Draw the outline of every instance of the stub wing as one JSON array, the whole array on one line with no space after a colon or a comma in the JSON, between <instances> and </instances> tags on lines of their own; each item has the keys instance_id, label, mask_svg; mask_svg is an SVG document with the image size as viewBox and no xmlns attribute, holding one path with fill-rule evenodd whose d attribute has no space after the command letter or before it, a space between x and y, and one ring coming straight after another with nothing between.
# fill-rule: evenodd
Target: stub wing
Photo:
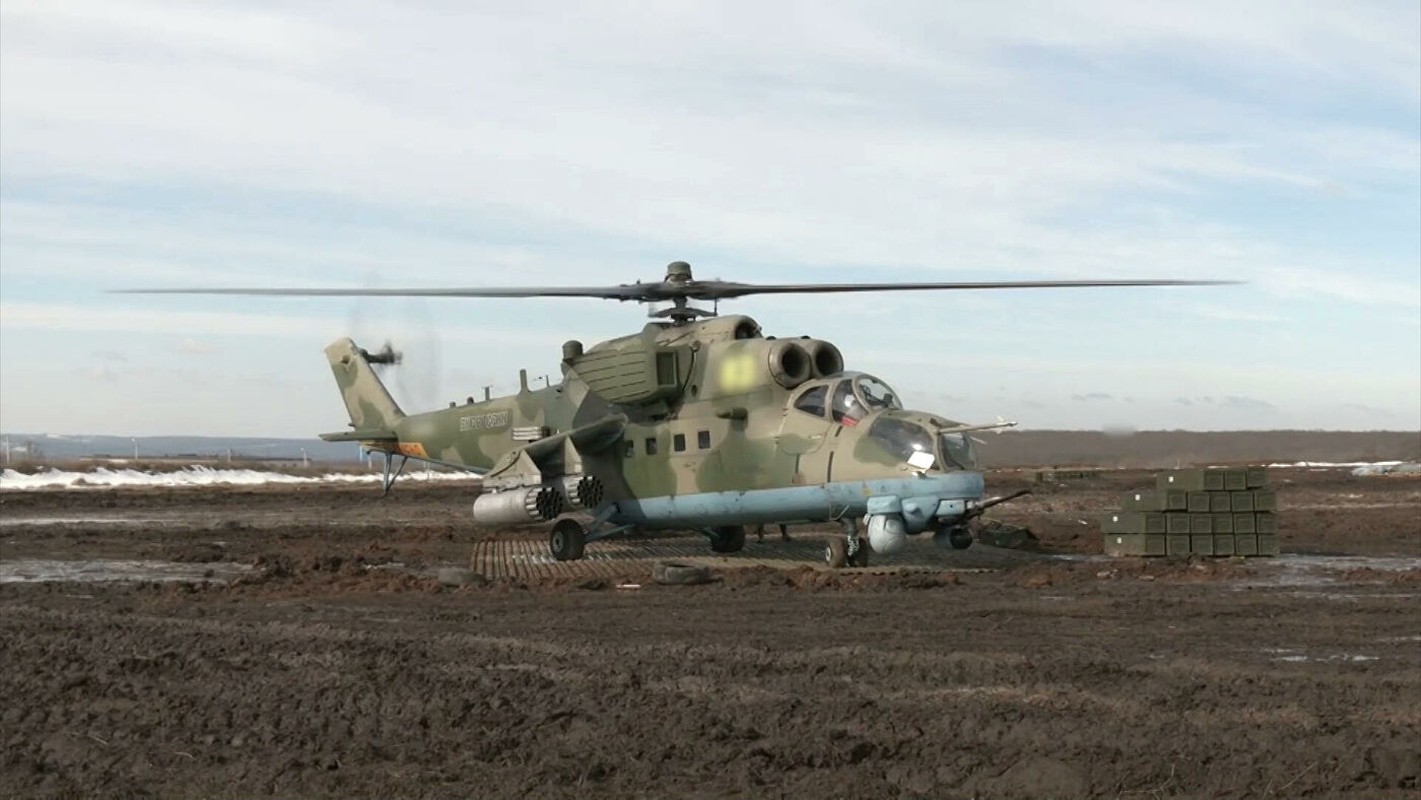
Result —
<instances>
[{"instance_id":1,"label":"stub wing","mask_svg":"<svg viewBox=\"0 0 1421 800\"><path fill-rule=\"evenodd\" d=\"M582 456L599 453L611 447L620 440L627 420L622 415L612 415L582 426L536 440L510 451L500 458L486 477L486 486L504 481L519 485L582 472Z\"/></svg>"}]
</instances>

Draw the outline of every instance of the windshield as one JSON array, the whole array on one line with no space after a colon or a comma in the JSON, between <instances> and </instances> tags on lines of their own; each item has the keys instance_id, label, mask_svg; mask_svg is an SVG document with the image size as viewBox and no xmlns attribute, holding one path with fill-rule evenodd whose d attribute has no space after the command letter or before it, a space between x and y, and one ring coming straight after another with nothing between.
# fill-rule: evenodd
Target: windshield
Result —
<instances>
[{"instance_id":1,"label":"windshield","mask_svg":"<svg viewBox=\"0 0 1421 800\"><path fill-rule=\"evenodd\" d=\"M892 418L884 417L874 422L869 430L869 437L882 447L891 455L901 461L906 461L916 453L925 452L931 455L934 451L933 437L924 428L914 423Z\"/></svg>"},{"instance_id":2,"label":"windshield","mask_svg":"<svg viewBox=\"0 0 1421 800\"><path fill-rule=\"evenodd\" d=\"M890 387L875 377L867 375L860 375L854 379L854 385L859 401L871 412L883 409L902 409L903 407L896 394Z\"/></svg>"}]
</instances>

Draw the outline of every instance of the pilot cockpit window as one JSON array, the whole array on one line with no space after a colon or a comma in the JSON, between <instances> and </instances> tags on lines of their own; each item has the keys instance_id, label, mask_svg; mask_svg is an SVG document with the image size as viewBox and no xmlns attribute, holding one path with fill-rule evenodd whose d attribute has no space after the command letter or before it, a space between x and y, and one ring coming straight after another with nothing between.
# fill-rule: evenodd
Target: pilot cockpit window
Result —
<instances>
[{"instance_id":1,"label":"pilot cockpit window","mask_svg":"<svg viewBox=\"0 0 1421 800\"><path fill-rule=\"evenodd\" d=\"M878 379L867 375L859 375L854 381L859 400L865 405L870 412L885 409L896 409L901 410L903 407L896 393L887 385Z\"/></svg>"},{"instance_id":2,"label":"pilot cockpit window","mask_svg":"<svg viewBox=\"0 0 1421 800\"><path fill-rule=\"evenodd\" d=\"M847 426L853 426L870 412L855 396L852 382L847 379L838 383L835 387L830 408L833 420Z\"/></svg>"},{"instance_id":3,"label":"pilot cockpit window","mask_svg":"<svg viewBox=\"0 0 1421 800\"><path fill-rule=\"evenodd\" d=\"M941 456L945 461L963 469L976 469L977 457L970 437L962 433L942 433L939 437L941 444Z\"/></svg>"},{"instance_id":4,"label":"pilot cockpit window","mask_svg":"<svg viewBox=\"0 0 1421 800\"><path fill-rule=\"evenodd\" d=\"M876 419L869 430L869 437L894 458L906 461L918 453L934 454L934 440L925 428L913 423L888 417Z\"/></svg>"},{"instance_id":5,"label":"pilot cockpit window","mask_svg":"<svg viewBox=\"0 0 1421 800\"><path fill-rule=\"evenodd\" d=\"M826 409L826 398L828 391L828 386L820 385L811 388L799 396L793 406L798 410L819 417L823 417Z\"/></svg>"}]
</instances>

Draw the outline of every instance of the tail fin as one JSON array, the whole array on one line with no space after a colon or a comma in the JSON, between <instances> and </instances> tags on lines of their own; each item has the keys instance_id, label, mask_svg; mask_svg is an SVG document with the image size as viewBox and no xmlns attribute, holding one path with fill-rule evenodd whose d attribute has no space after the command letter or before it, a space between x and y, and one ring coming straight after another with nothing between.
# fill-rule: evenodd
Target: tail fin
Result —
<instances>
[{"instance_id":1,"label":"tail fin","mask_svg":"<svg viewBox=\"0 0 1421 800\"><path fill-rule=\"evenodd\" d=\"M342 338L326 346L325 352L349 413L353 427L358 432L393 431L395 423L405 416L367 361L367 354L348 338Z\"/></svg>"}]
</instances>

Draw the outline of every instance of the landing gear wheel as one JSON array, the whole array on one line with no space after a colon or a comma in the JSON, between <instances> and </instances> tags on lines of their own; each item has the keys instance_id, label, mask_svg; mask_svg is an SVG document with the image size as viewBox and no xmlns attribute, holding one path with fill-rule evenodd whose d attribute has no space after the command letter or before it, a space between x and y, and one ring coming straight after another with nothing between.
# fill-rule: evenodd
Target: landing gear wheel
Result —
<instances>
[{"instance_id":1,"label":"landing gear wheel","mask_svg":"<svg viewBox=\"0 0 1421 800\"><path fill-rule=\"evenodd\" d=\"M566 518L555 522L550 535L549 543L552 556L559 561L569 561L578 560L582 557L585 545L585 529L581 523L574 519Z\"/></svg>"},{"instance_id":2,"label":"landing gear wheel","mask_svg":"<svg viewBox=\"0 0 1421 800\"><path fill-rule=\"evenodd\" d=\"M829 540L825 550L825 559L828 566L834 569L839 569L848 566L847 539L836 536Z\"/></svg>"},{"instance_id":3,"label":"landing gear wheel","mask_svg":"<svg viewBox=\"0 0 1421 800\"><path fill-rule=\"evenodd\" d=\"M869 566L870 554L871 550L867 540L862 538L857 538L857 548L849 560L850 566L857 567L865 567Z\"/></svg>"},{"instance_id":4,"label":"landing gear wheel","mask_svg":"<svg viewBox=\"0 0 1421 800\"><path fill-rule=\"evenodd\" d=\"M712 529L711 548L715 553L736 553L744 548L746 532L744 526L723 526Z\"/></svg>"},{"instance_id":5,"label":"landing gear wheel","mask_svg":"<svg viewBox=\"0 0 1421 800\"><path fill-rule=\"evenodd\" d=\"M966 528L956 528L948 533L948 542L953 549L960 550L965 550L972 546L974 539L970 530Z\"/></svg>"}]
</instances>

